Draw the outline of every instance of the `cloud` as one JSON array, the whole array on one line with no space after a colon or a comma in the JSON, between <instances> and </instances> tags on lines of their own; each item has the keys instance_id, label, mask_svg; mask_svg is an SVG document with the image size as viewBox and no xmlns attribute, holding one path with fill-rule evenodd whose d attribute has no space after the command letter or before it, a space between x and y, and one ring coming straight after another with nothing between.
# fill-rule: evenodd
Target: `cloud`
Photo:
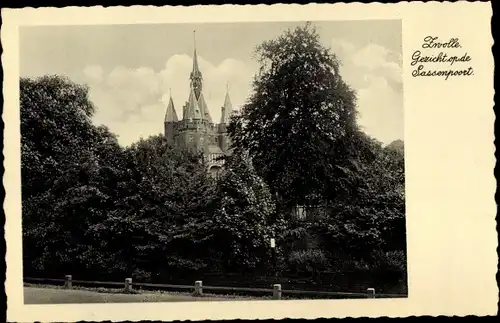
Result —
<instances>
[{"instance_id":1,"label":"cloud","mask_svg":"<svg viewBox=\"0 0 500 323\"><path fill-rule=\"evenodd\" d=\"M359 123L364 130L370 135L387 144L397 139L403 139L403 121L402 95L391 87L385 77L370 76L370 85L358 91Z\"/></svg>"},{"instance_id":2,"label":"cloud","mask_svg":"<svg viewBox=\"0 0 500 323\"><path fill-rule=\"evenodd\" d=\"M103 78L103 72L104 74L102 67L97 65L93 65L89 66L86 66L84 70L83 69L83 73L86 79L92 83L97 83L102 82Z\"/></svg>"},{"instance_id":3,"label":"cloud","mask_svg":"<svg viewBox=\"0 0 500 323\"><path fill-rule=\"evenodd\" d=\"M192 69L192 58L187 55L173 55L165 64L163 69L157 72L147 67L132 69L118 66L106 74L100 66L87 66L77 78L90 86L90 98L98 108L93 123L107 125L112 131L118 135L119 142L123 145L128 145L136 141L141 137L145 137L163 132L163 120L168 100L171 93L178 116L182 119L182 108L189 95L189 75ZM238 60L230 58L224 60L219 65L215 65L199 56L199 63L203 76L203 92L212 117L215 122L219 120L228 84L234 108L244 103L246 98L255 69Z\"/></svg>"},{"instance_id":4,"label":"cloud","mask_svg":"<svg viewBox=\"0 0 500 323\"><path fill-rule=\"evenodd\" d=\"M371 43L361 47L357 47L353 44L343 39L333 39L331 43L332 50L338 57L342 63L340 72L345 81L357 91L359 117L358 122L365 132L386 144L398 139L403 139L404 135L402 84L402 68L401 55L377 44Z\"/></svg>"},{"instance_id":5,"label":"cloud","mask_svg":"<svg viewBox=\"0 0 500 323\"><path fill-rule=\"evenodd\" d=\"M374 69L386 63L386 58L389 52L386 48L376 44L370 43L364 47L354 52L351 58L352 61L355 65L360 66L368 67L370 69Z\"/></svg>"},{"instance_id":6,"label":"cloud","mask_svg":"<svg viewBox=\"0 0 500 323\"><path fill-rule=\"evenodd\" d=\"M119 66L107 72L97 65L88 66L78 75L77 79L90 85L90 97L97 107L97 112L94 118L95 124L104 124L117 134L121 145L128 145L143 137L163 132L163 120L167 103L171 92L178 117L182 119L182 108L189 96L189 75L192 69L192 58L188 55L173 55L165 63L163 69L156 71L147 67L132 69ZM333 39L330 44L333 51L342 62L340 73L345 80L356 90L358 98L359 124L368 134L387 144L396 139L403 139L403 111L401 61L401 55L379 45L371 43L361 47L341 39ZM217 123L220 119L221 109L228 84L233 105L236 108L244 103L251 88L251 82L257 67L233 58L228 58L215 65L199 56L200 69L203 75L203 92L213 120Z\"/></svg>"}]
</instances>

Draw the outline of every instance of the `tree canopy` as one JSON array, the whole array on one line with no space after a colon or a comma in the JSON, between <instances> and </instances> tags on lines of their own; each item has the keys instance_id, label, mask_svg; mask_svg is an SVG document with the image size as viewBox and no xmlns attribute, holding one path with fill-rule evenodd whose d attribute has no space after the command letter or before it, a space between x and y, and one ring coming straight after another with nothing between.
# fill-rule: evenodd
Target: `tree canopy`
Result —
<instances>
[{"instance_id":1,"label":"tree canopy","mask_svg":"<svg viewBox=\"0 0 500 323\"><path fill-rule=\"evenodd\" d=\"M248 151L257 168L270 185L271 189L289 202L297 203L306 202L313 194L322 194L327 190L322 179L327 175L334 158L343 158L345 144L357 130L355 103L355 93L343 80L339 73L339 59L320 43L319 35L311 24L287 31L276 39L270 40L257 47L256 53L261 66L255 77L252 94L239 113L231 121L229 131L235 147Z\"/></svg>"},{"instance_id":2,"label":"tree canopy","mask_svg":"<svg viewBox=\"0 0 500 323\"><path fill-rule=\"evenodd\" d=\"M320 237L325 251L333 257L341 251L353 257L367 257L380 248L404 249L404 162L402 142L395 142L389 147L383 148L382 144L363 133L356 123L356 94L342 78L339 72L340 61L330 50L322 45L318 34L313 25L307 23L257 47L256 54L261 66L254 79L252 93L240 112L232 118L229 128L235 150L247 151L259 173L270 187L280 212L301 205L316 207L322 216L313 222L296 225L289 223L282 239L297 241L307 239L312 234Z\"/></svg>"}]
</instances>

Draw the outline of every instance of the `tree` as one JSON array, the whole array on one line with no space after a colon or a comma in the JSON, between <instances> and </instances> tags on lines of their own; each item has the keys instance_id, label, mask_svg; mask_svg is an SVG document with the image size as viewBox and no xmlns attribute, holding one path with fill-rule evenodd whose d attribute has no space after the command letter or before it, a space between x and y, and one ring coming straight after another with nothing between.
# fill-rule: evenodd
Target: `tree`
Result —
<instances>
[{"instance_id":1,"label":"tree","mask_svg":"<svg viewBox=\"0 0 500 323\"><path fill-rule=\"evenodd\" d=\"M150 279L163 274L178 274L191 270L197 270L206 267L207 250L202 236L210 222L214 202L213 197L214 185L207 176L206 169L199 156L175 149L169 145L165 137L160 134L139 141L125 150L127 178L122 185L113 210L109 212L104 222L94 227L96 233L102 241L108 241L107 250L113 254L117 271L142 279Z\"/></svg>"},{"instance_id":2,"label":"tree","mask_svg":"<svg viewBox=\"0 0 500 323\"><path fill-rule=\"evenodd\" d=\"M253 92L239 113L232 117L229 127L233 147L237 150L248 151L250 157L259 173L269 185L272 195L277 201L278 213L286 213L280 208L296 205L322 206L323 217L312 222L286 224L282 235L288 242L297 242L312 234L320 238L324 249L331 258L341 253L341 257L360 258L367 257L376 250L402 250L404 231L404 166L401 143L396 143L386 148L362 132L356 123L356 97L354 92L343 80L339 72L340 63L336 56L321 44L315 28L309 23L261 44L256 51L260 66L253 83Z\"/></svg>"},{"instance_id":3,"label":"tree","mask_svg":"<svg viewBox=\"0 0 500 323\"><path fill-rule=\"evenodd\" d=\"M116 139L106 128L92 126L91 119L95 109L88 97L88 88L74 83L67 78L56 76L47 76L36 79L20 79L21 127L21 162L23 209L23 249L25 260L25 270L51 271L56 274L79 266L83 247L88 240L86 230L93 221L99 221L107 201L101 185L95 181L102 166L115 164L116 154L121 150Z\"/></svg>"},{"instance_id":4,"label":"tree","mask_svg":"<svg viewBox=\"0 0 500 323\"><path fill-rule=\"evenodd\" d=\"M117 274L145 278L164 272L182 271L206 266L207 247L203 240L209 226L214 202L213 195L215 186L206 175L206 168L198 156L171 148L162 136L154 136L124 149L120 147L116 138L107 128L94 126L91 121L95 109L88 96L88 88L58 76L48 76L35 79L21 79L21 124L22 140L23 248L25 273L60 275L70 272L81 277L103 277Z\"/></svg>"},{"instance_id":5,"label":"tree","mask_svg":"<svg viewBox=\"0 0 500 323\"><path fill-rule=\"evenodd\" d=\"M310 202L310 196L321 195L330 188L325 187L324 179L332 165L339 159L345 159L349 152L346 144L357 131L355 103L355 94L339 75L339 60L326 48L321 45L318 34L312 25L306 24L275 39L264 42L256 51L261 66L253 81L253 92L248 101L237 115L232 118L229 128L233 146L237 149L247 150L257 169L269 185L273 193L278 195L284 204Z\"/></svg>"},{"instance_id":6,"label":"tree","mask_svg":"<svg viewBox=\"0 0 500 323\"><path fill-rule=\"evenodd\" d=\"M21 147L21 163L23 180L22 193L24 198L28 198L51 187L53 181L60 176L60 173L78 163L79 155L91 150L96 137L96 130L90 120L95 110L94 106L88 98L88 88L74 83L66 78L58 76L46 76L36 79L21 78L20 83Z\"/></svg>"},{"instance_id":7,"label":"tree","mask_svg":"<svg viewBox=\"0 0 500 323\"><path fill-rule=\"evenodd\" d=\"M257 175L249 158L243 153L239 152L229 157L226 161L225 167L221 174L217 187L219 205L214 215L213 224L211 228L210 241L214 262L220 271L250 271L269 268L271 258L269 242L271 237L275 237L277 228L274 216L275 205L266 183Z\"/></svg>"},{"instance_id":8,"label":"tree","mask_svg":"<svg viewBox=\"0 0 500 323\"><path fill-rule=\"evenodd\" d=\"M346 194L340 196L332 203L328 216L316 223L315 227L322 235L331 254L346 253L355 258L368 258L380 250L405 250L405 207L404 174L404 157L401 150L389 147L383 148L381 144L365 135L357 145L357 159L351 160L350 164L339 168L343 174L340 181Z\"/></svg>"}]
</instances>

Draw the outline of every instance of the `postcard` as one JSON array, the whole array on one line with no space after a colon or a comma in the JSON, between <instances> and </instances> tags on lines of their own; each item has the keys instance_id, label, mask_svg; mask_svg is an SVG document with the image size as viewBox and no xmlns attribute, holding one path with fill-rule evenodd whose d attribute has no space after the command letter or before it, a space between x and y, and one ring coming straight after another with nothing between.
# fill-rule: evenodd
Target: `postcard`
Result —
<instances>
[{"instance_id":1,"label":"postcard","mask_svg":"<svg viewBox=\"0 0 500 323\"><path fill-rule=\"evenodd\" d=\"M2 65L4 72L4 176L6 225L8 321L99 321L259 319L441 315L494 315L497 310L497 245L494 165L493 63L490 3L465 1L385 4L233 5L211 6L26 8L2 10Z\"/></svg>"}]
</instances>

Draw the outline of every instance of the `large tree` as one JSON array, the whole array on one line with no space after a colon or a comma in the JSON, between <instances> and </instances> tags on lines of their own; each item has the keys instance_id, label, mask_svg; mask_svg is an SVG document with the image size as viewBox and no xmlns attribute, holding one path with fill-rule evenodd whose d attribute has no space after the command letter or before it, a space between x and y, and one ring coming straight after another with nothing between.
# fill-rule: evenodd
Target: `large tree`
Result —
<instances>
[{"instance_id":1,"label":"large tree","mask_svg":"<svg viewBox=\"0 0 500 323\"><path fill-rule=\"evenodd\" d=\"M88 87L71 82L68 78L57 76L47 76L35 79L20 78L20 87L21 143L22 188L23 198L28 198L51 187L55 179L59 177L60 173L78 163L82 154L86 154L94 148L94 143L97 137L96 129L91 123L91 117L96 109L88 97Z\"/></svg>"},{"instance_id":2,"label":"large tree","mask_svg":"<svg viewBox=\"0 0 500 323\"><path fill-rule=\"evenodd\" d=\"M345 159L349 153L348 143L357 132L355 102L355 94L343 80L339 73L340 62L335 55L322 45L318 33L310 23L290 31L275 39L267 41L257 47L256 53L260 64L260 68L253 81L253 92L248 101L231 121L229 128L234 148L248 151L256 167L270 186L273 192L278 195L284 204L310 202L311 196L320 196L329 189L325 184L324 178L331 175L331 166L339 159Z\"/></svg>"},{"instance_id":3,"label":"large tree","mask_svg":"<svg viewBox=\"0 0 500 323\"><path fill-rule=\"evenodd\" d=\"M400 142L383 149L381 144L363 133L356 123L356 97L354 91L348 86L339 73L340 60L321 44L319 35L311 24L307 23L257 47L256 53L260 66L253 83L253 92L239 113L232 118L229 128L235 150L248 151L256 168L269 185L280 206L308 204L325 206L317 211L322 215L313 223L289 223L283 237L290 246L312 234L323 240L322 247L332 259L341 253L343 258L364 258L378 250L404 250L404 161Z\"/></svg>"},{"instance_id":4,"label":"large tree","mask_svg":"<svg viewBox=\"0 0 500 323\"><path fill-rule=\"evenodd\" d=\"M90 224L101 219L108 201L98 180L99 169L116 164L116 156L121 150L115 137L105 127L96 127L90 122L95 109L88 96L88 88L72 82L67 78L56 76L47 76L35 79L20 79L21 128L21 162L23 211L22 215L23 221L25 270L51 271L55 273L77 267L81 264L82 248L89 242L86 230Z\"/></svg>"}]
</instances>

